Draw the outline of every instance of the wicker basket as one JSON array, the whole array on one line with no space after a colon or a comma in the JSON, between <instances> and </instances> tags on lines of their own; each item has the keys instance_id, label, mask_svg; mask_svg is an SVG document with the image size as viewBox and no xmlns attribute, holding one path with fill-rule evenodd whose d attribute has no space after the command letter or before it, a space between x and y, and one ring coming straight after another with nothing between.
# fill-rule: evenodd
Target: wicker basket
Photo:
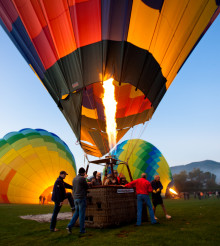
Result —
<instances>
[{"instance_id":1,"label":"wicker basket","mask_svg":"<svg viewBox=\"0 0 220 246\"><path fill-rule=\"evenodd\" d=\"M137 211L136 204L136 195L133 189L123 189L118 186L100 186L98 187L90 188L88 191L87 198L86 219L85 223L86 227L92 227L99 228L112 227L117 226L123 224L131 223L136 221L136 215ZM143 210L143 215L145 215L143 219L146 221L147 217L147 212Z\"/></svg>"}]
</instances>

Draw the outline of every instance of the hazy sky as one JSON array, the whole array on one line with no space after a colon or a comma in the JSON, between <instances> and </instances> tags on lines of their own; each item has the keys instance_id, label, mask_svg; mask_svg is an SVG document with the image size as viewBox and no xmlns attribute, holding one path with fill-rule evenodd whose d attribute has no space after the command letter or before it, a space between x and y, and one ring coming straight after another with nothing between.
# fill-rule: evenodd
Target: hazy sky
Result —
<instances>
[{"instance_id":1,"label":"hazy sky","mask_svg":"<svg viewBox=\"0 0 220 246\"><path fill-rule=\"evenodd\" d=\"M220 162L220 59L220 17L218 17L192 53L174 80L173 83L159 105L152 119L141 136L141 138L155 145L162 153L170 166L185 164L195 161L200 161L208 159L214 160ZM41 128L52 132L58 135L61 139L65 141L75 156L77 167L84 166L84 155L79 145L76 145L76 139L71 129L49 94L25 61L1 27L0 28L0 134L0 139L9 132L13 131L17 131L23 128ZM131 133L130 131L122 140L138 137L140 137L140 126Z\"/></svg>"}]
</instances>

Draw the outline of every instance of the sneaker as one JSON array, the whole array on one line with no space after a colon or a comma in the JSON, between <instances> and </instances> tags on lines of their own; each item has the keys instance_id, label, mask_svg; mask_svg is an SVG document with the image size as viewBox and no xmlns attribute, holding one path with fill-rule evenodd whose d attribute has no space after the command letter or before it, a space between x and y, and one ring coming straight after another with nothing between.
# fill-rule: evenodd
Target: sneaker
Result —
<instances>
[{"instance_id":1,"label":"sneaker","mask_svg":"<svg viewBox=\"0 0 220 246\"><path fill-rule=\"evenodd\" d=\"M155 220L159 220L158 219L155 215L154 218Z\"/></svg>"},{"instance_id":2,"label":"sneaker","mask_svg":"<svg viewBox=\"0 0 220 246\"><path fill-rule=\"evenodd\" d=\"M71 228L69 227L66 228L66 229L69 234L73 233L72 232Z\"/></svg>"},{"instance_id":3,"label":"sneaker","mask_svg":"<svg viewBox=\"0 0 220 246\"><path fill-rule=\"evenodd\" d=\"M172 217L171 216L167 214L166 217L166 219L171 219Z\"/></svg>"}]
</instances>

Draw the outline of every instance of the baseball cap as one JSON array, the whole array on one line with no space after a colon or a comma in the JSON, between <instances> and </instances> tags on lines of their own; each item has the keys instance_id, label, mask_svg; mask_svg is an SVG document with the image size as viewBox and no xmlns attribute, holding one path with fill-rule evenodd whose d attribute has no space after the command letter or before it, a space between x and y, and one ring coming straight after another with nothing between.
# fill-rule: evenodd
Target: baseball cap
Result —
<instances>
[{"instance_id":1,"label":"baseball cap","mask_svg":"<svg viewBox=\"0 0 220 246\"><path fill-rule=\"evenodd\" d=\"M60 175L62 174L69 175L65 172L67 171L62 171L61 170Z\"/></svg>"}]
</instances>

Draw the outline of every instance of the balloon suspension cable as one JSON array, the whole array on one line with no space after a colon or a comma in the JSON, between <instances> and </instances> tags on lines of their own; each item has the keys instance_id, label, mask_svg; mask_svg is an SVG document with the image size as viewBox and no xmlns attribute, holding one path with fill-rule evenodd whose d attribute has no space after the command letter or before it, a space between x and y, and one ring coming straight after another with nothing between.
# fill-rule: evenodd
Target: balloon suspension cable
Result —
<instances>
[{"instance_id":1,"label":"balloon suspension cable","mask_svg":"<svg viewBox=\"0 0 220 246\"><path fill-rule=\"evenodd\" d=\"M124 162L128 163L126 164L129 165L129 161L134 150L137 145L138 141L139 141L141 136L145 130L149 123L149 121L148 121L144 123L141 128L139 132L139 134L133 147L131 146L132 147L131 151L128 152L129 148L130 150L129 146L126 150L125 159L124 157ZM129 140L131 140L131 138L133 134L134 130L134 126L131 133L131 136ZM121 168L124 169L124 166ZM131 144L130 142L129 145Z\"/></svg>"},{"instance_id":2,"label":"balloon suspension cable","mask_svg":"<svg viewBox=\"0 0 220 246\"><path fill-rule=\"evenodd\" d=\"M140 130L138 138L137 138L135 143L131 151L130 152L128 157L127 158L126 162L128 162L134 150L137 145L137 144L140 139L140 138L145 130L146 127L148 126L149 122L148 120L146 123L145 121L145 125L144 123Z\"/></svg>"}]
</instances>

